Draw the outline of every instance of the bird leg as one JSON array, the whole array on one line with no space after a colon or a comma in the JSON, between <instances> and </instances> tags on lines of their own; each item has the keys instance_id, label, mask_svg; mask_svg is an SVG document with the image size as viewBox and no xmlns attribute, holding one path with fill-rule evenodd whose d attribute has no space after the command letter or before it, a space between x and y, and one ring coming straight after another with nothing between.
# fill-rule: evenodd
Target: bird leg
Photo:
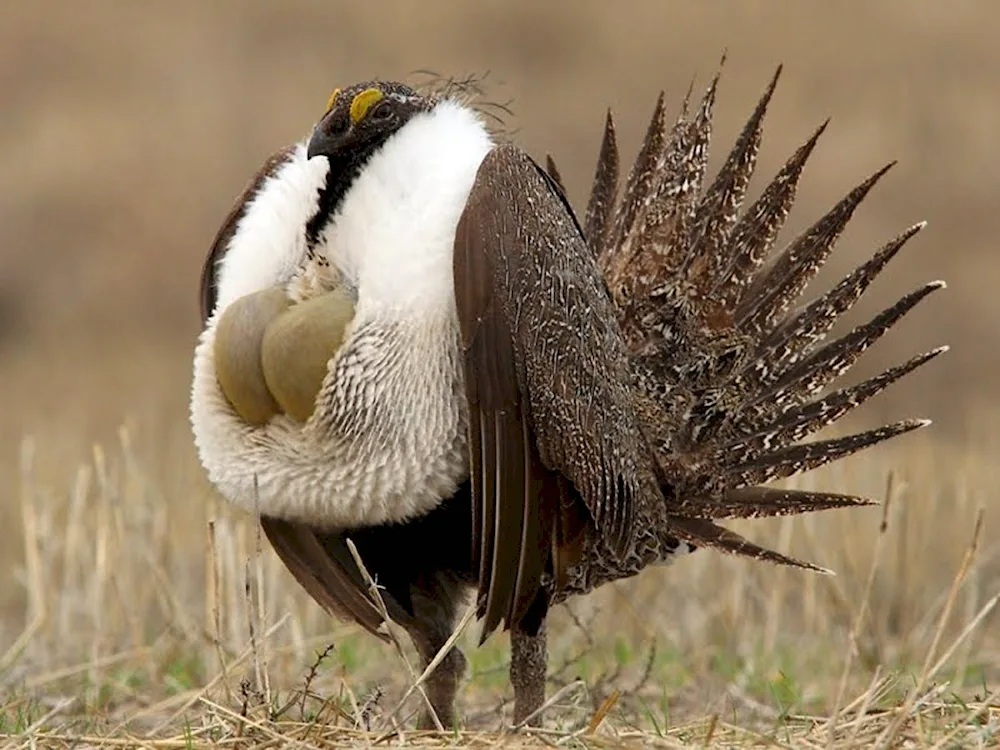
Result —
<instances>
[{"instance_id":1,"label":"bird leg","mask_svg":"<svg viewBox=\"0 0 1000 750\"><path fill-rule=\"evenodd\" d=\"M516 626L511 630L511 656L510 679L514 692L514 725L518 724L540 708L544 702L547 671L547 658L546 625L543 621L538 633L532 636ZM539 726L541 722L541 715L535 715L528 724L532 726Z\"/></svg>"},{"instance_id":2,"label":"bird leg","mask_svg":"<svg viewBox=\"0 0 1000 750\"><path fill-rule=\"evenodd\" d=\"M456 592L453 586L443 581L435 581L424 588L413 588L414 619L404 624L420 656L421 672L427 667L451 636L455 618ZM466 671L467 661L460 649L454 645L424 682L423 689L443 729L452 729L455 725L455 698L458 687ZM422 730L432 730L437 728L425 703L416 727Z\"/></svg>"},{"instance_id":3,"label":"bird leg","mask_svg":"<svg viewBox=\"0 0 1000 750\"><path fill-rule=\"evenodd\" d=\"M442 727L447 730L455 727L455 698L458 687L465 671L467 662L461 650L453 646L443 660L428 677L423 685L424 691ZM420 656L422 672L436 655L447 639L448 635L442 638L427 638L425 633L410 632L410 634ZM429 709L425 703L417 724L419 730L433 730L437 728Z\"/></svg>"}]
</instances>

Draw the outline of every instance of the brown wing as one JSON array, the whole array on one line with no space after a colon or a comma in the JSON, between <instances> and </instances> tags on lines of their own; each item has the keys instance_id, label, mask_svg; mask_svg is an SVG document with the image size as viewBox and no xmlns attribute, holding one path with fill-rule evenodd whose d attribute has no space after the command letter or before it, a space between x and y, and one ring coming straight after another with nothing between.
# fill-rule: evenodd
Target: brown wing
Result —
<instances>
[{"instance_id":1,"label":"brown wing","mask_svg":"<svg viewBox=\"0 0 1000 750\"><path fill-rule=\"evenodd\" d=\"M481 166L457 229L454 267L457 306L465 351L465 381L470 410L470 451L474 509L474 561L478 562L480 603L484 638L505 618L507 627L519 622L540 593L539 578L553 552L562 553L558 541L575 535L557 525L577 495L611 547L622 552L631 542L633 505L649 460L629 398L627 354L603 280L581 230L558 187L531 158L509 145L491 151Z\"/></svg>"}]
</instances>

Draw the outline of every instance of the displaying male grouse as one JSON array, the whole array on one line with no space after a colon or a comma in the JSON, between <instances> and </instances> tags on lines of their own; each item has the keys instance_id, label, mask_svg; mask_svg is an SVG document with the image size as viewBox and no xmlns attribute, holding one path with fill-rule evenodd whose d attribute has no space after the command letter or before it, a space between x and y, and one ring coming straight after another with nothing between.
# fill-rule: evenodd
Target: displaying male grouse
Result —
<instances>
[{"instance_id":1,"label":"displaying male grouse","mask_svg":"<svg viewBox=\"0 0 1000 750\"><path fill-rule=\"evenodd\" d=\"M877 339L942 282L924 285L837 340L823 344L826 334L921 225L906 230L824 295L798 307L795 302L826 259L856 207L886 170L877 171L784 249L767 260L822 127L799 148L752 205L742 209L776 75L713 181L705 179L716 79L697 109L668 126L662 96L620 197L616 132L609 113L590 200L579 222L553 172L489 131L478 111L460 97L421 94L400 83L366 82L336 91L310 138L271 157L227 217L206 261L202 279L203 332L195 354L191 411L198 453L212 483L231 501L259 513L270 543L300 583L327 610L385 638L381 616L345 542L350 537L381 589L390 616L409 631L426 665L446 642L466 594L476 593L484 640L502 623L511 630L516 722L535 712L545 698L545 613L560 601L700 547L802 567L813 567L760 547L715 523L719 519L787 514L865 504L860 497L762 487L927 424L909 419L856 435L800 442L938 354L941 347L850 388L827 390ZM450 725L465 658L454 648L427 681L430 703L443 724Z\"/></svg>"}]
</instances>

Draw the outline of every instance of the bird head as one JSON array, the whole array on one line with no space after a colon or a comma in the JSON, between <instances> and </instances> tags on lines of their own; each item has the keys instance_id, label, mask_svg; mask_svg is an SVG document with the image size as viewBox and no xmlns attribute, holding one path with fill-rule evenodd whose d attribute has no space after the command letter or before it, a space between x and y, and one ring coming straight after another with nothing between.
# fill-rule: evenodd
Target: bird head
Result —
<instances>
[{"instance_id":1,"label":"bird head","mask_svg":"<svg viewBox=\"0 0 1000 750\"><path fill-rule=\"evenodd\" d=\"M328 99L326 112L314 128L307 147L307 157L325 157L331 161L331 165L359 164L409 121L417 113L430 110L434 102L400 82L363 82L344 89L335 89Z\"/></svg>"}]
</instances>

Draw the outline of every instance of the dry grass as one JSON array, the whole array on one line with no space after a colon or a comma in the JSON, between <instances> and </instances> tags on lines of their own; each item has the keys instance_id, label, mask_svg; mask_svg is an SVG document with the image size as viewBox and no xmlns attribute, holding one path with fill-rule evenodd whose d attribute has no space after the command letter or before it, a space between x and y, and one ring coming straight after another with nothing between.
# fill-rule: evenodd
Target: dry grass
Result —
<instances>
[{"instance_id":1,"label":"dry grass","mask_svg":"<svg viewBox=\"0 0 1000 750\"><path fill-rule=\"evenodd\" d=\"M459 639L468 648L472 674L460 698L465 731L436 737L406 730L421 700L415 693L397 707L413 680L403 661L415 662L408 647L401 656L354 629L329 621L294 584L256 532L251 520L214 501L206 487L184 497L178 484L156 479L170 445L134 445L130 430L121 428L117 445L94 449L69 486L52 485L38 469L44 448L26 439L21 448L20 513L25 554L15 573L28 601L19 628L7 621L0 672L4 695L0 726L14 745L191 747L204 745L337 747L408 743L460 747L564 744L587 747L764 745L835 748L865 746L988 747L1000 740L1000 620L994 610L1000 591L1000 546L989 532L1000 520L992 494L1000 473L989 461L996 444L951 447L917 436L806 479L819 485L841 484L883 498L883 507L745 525L751 535L833 568L837 576L818 576L701 552L666 569L652 570L554 612L549 693L555 696L545 731L510 730L510 691L506 684L506 638L495 637L479 650L472 649L475 625Z\"/></svg>"},{"instance_id":2,"label":"dry grass","mask_svg":"<svg viewBox=\"0 0 1000 750\"><path fill-rule=\"evenodd\" d=\"M486 0L458 11L450 4L269 2L246 0L71 3L35 0L0 5L0 104L0 390L5 396L0 448L0 525L9 530L0 555L0 744L16 747L382 746L581 746L986 747L1000 744L1000 620L994 607L1000 588L997 411L997 218L1000 14L989 0L889 0L879 3L637 3L626 12L603 0L537 4L534 0ZM811 575L699 553L667 569L650 570L553 613L547 731L510 730L505 636L469 652L472 674L459 700L465 731L437 738L408 732L419 694L393 712L413 682L399 654L324 616L283 570L248 520L217 501L196 465L185 415L191 348L197 327L195 284L205 250L232 197L268 152L301 134L332 86L372 75L405 77L421 67L459 75L491 69L490 94L513 105L512 130L535 155L552 150L577 202L591 171L605 105L616 107L625 151L632 154L659 88L676 104L692 77L707 79L725 47L730 51L717 109L717 141L728 146L777 62L786 68L768 119L759 172L766 177L814 126L831 114L834 119L807 172L789 230L801 229L857 181L891 158L901 163L859 212L821 283L856 263L897 230L925 217L931 224L860 307L865 314L920 281L944 277L951 286L864 358L863 372L945 342L955 346L945 358L864 408L857 420L927 414L937 426L802 481L890 499L879 508L741 526L749 535L833 568L835 578Z\"/></svg>"}]
</instances>

